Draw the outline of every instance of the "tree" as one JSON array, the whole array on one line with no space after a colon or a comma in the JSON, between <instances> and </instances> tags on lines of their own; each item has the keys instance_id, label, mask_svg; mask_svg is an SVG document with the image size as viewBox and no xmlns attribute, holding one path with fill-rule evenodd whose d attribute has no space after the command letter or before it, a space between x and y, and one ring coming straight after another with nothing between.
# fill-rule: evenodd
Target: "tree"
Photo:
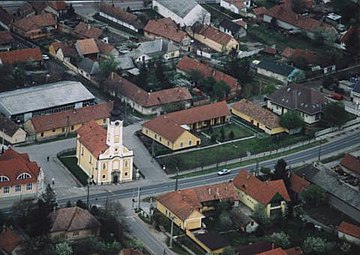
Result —
<instances>
[{"instance_id":1,"label":"tree","mask_svg":"<svg viewBox=\"0 0 360 255\"><path fill-rule=\"evenodd\" d=\"M214 78L210 76L209 77L200 79L198 85L201 89L202 90L207 93L212 93L216 82Z\"/></svg>"},{"instance_id":2,"label":"tree","mask_svg":"<svg viewBox=\"0 0 360 255\"><path fill-rule=\"evenodd\" d=\"M299 14L303 13L306 9L306 4L305 0L291 0L291 7L294 12Z\"/></svg>"},{"instance_id":3,"label":"tree","mask_svg":"<svg viewBox=\"0 0 360 255\"><path fill-rule=\"evenodd\" d=\"M294 111L289 111L280 116L280 125L283 127L288 129L289 130L301 128L304 126L304 122L302 118L298 112Z\"/></svg>"},{"instance_id":4,"label":"tree","mask_svg":"<svg viewBox=\"0 0 360 255\"><path fill-rule=\"evenodd\" d=\"M73 250L71 246L70 246L68 242L61 242L63 243L59 243L55 245L55 250L57 255L71 255L73 254Z\"/></svg>"},{"instance_id":5,"label":"tree","mask_svg":"<svg viewBox=\"0 0 360 255\"><path fill-rule=\"evenodd\" d=\"M225 139L225 132L224 127L221 127L220 132L220 138L223 142Z\"/></svg>"},{"instance_id":6,"label":"tree","mask_svg":"<svg viewBox=\"0 0 360 255\"><path fill-rule=\"evenodd\" d=\"M228 85L222 80L215 83L213 89L213 93L217 98L221 100L226 98L230 91L230 89Z\"/></svg>"},{"instance_id":7,"label":"tree","mask_svg":"<svg viewBox=\"0 0 360 255\"><path fill-rule=\"evenodd\" d=\"M107 78L112 72L116 70L119 64L115 59L116 58L112 55L109 55L111 56L107 59L101 59L99 63L99 67L101 74L104 77L102 78Z\"/></svg>"},{"instance_id":8,"label":"tree","mask_svg":"<svg viewBox=\"0 0 360 255\"><path fill-rule=\"evenodd\" d=\"M326 191L320 187L312 184L303 191L300 194L300 198L306 205L315 206L326 202L327 200L327 198Z\"/></svg>"},{"instance_id":9,"label":"tree","mask_svg":"<svg viewBox=\"0 0 360 255\"><path fill-rule=\"evenodd\" d=\"M199 82L202 78L203 76L201 72L200 71L196 69L193 69L189 71L189 74L192 80L195 84L195 86L197 86Z\"/></svg>"},{"instance_id":10,"label":"tree","mask_svg":"<svg viewBox=\"0 0 360 255\"><path fill-rule=\"evenodd\" d=\"M70 200L68 200L66 204L66 206L67 208L72 207L72 204Z\"/></svg>"},{"instance_id":11,"label":"tree","mask_svg":"<svg viewBox=\"0 0 360 255\"><path fill-rule=\"evenodd\" d=\"M274 168L275 169L272 180L283 180L287 188L290 183L289 176L289 172L286 167L287 167L287 164L285 160L283 159L279 159L275 165Z\"/></svg>"},{"instance_id":12,"label":"tree","mask_svg":"<svg viewBox=\"0 0 360 255\"><path fill-rule=\"evenodd\" d=\"M148 77L148 70L145 63L142 63L139 69L139 74L136 79L136 83L141 87L146 90Z\"/></svg>"},{"instance_id":13,"label":"tree","mask_svg":"<svg viewBox=\"0 0 360 255\"><path fill-rule=\"evenodd\" d=\"M322 82L322 86L326 89L329 89L335 82L335 80L333 76L328 76L324 77L324 78Z\"/></svg>"},{"instance_id":14,"label":"tree","mask_svg":"<svg viewBox=\"0 0 360 255\"><path fill-rule=\"evenodd\" d=\"M76 205L77 206L83 209L87 209L87 207L86 203L81 200L77 200Z\"/></svg>"},{"instance_id":15,"label":"tree","mask_svg":"<svg viewBox=\"0 0 360 255\"><path fill-rule=\"evenodd\" d=\"M223 210L219 216L219 222L222 228L224 229L228 229L232 227L233 223L230 218L230 216L228 212L228 211Z\"/></svg>"},{"instance_id":16,"label":"tree","mask_svg":"<svg viewBox=\"0 0 360 255\"><path fill-rule=\"evenodd\" d=\"M223 252L222 255L236 255L239 253L232 247L226 247Z\"/></svg>"},{"instance_id":17,"label":"tree","mask_svg":"<svg viewBox=\"0 0 360 255\"><path fill-rule=\"evenodd\" d=\"M267 214L265 206L264 206L260 204L256 204L252 215L257 221L265 225L269 225L271 222L269 216Z\"/></svg>"},{"instance_id":18,"label":"tree","mask_svg":"<svg viewBox=\"0 0 360 255\"><path fill-rule=\"evenodd\" d=\"M228 138L229 136L229 140L233 140L235 137L235 135L232 129L229 133Z\"/></svg>"},{"instance_id":19,"label":"tree","mask_svg":"<svg viewBox=\"0 0 360 255\"><path fill-rule=\"evenodd\" d=\"M310 236L305 239L302 245L302 247L305 253L317 253L315 254L327 252L330 244L326 241L328 240L318 237L314 237Z\"/></svg>"},{"instance_id":20,"label":"tree","mask_svg":"<svg viewBox=\"0 0 360 255\"><path fill-rule=\"evenodd\" d=\"M268 241L274 243L275 245L285 249L290 247L291 245L289 238L289 235L283 232L279 232L277 233L273 233L266 239L270 240Z\"/></svg>"},{"instance_id":21,"label":"tree","mask_svg":"<svg viewBox=\"0 0 360 255\"><path fill-rule=\"evenodd\" d=\"M329 127L333 127L335 126L340 127L347 122L347 118L348 114L345 109L344 104L340 102L331 102L326 105L325 106L323 110L323 115L322 120L325 125Z\"/></svg>"},{"instance_id":22,"label":"tree","mask_svg":"<svg viewBox=\"0 0 360 255\"><path fill-rule=\"evenodd\" d=\"M56 200L56 195L54 191L50 185L51 184L48 184L43 194L41 195L40 200L42 200L46 206L47 205L50 209L52 209L57 205Z\"/></svg>"}]
</instances>

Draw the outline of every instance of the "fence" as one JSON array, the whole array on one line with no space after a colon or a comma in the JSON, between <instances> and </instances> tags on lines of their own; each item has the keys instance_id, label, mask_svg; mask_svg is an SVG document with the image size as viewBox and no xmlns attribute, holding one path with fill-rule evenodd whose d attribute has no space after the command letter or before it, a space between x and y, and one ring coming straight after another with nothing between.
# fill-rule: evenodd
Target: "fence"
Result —
<instances>
[{"instance_id":1,"label":"fence","mask_svg":"<svg viewBox=\"0 0 360 255\"><path fill-rule=\"evenodd\" d=\"M356 118L356 119L349 121L345 124L339 128L340 127L333 127L322 130L315 133L315 137L317 137L325 135L333 132L336 131L350 127L355 125L360 124L360 118Z\"/></svg>"}]
</instances>

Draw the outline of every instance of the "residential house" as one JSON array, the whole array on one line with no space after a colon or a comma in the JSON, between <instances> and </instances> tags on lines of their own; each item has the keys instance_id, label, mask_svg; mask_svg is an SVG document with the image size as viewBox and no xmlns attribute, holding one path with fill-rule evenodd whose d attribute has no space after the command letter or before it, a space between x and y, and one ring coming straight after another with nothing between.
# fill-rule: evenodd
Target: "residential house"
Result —
<instances>
[{"instance_id":1,"label":"residential house","mask_svg":"<svg viewBox=\"0 0 360 255\"><path fill-rule=\"evenodd\" d=\"M120 98L122 102L125 102L131 106L135 110L142 114L147 115L159 114L162 112L170 110L179 108L181 109L190 107L191 103L192 97L188 89L184 87L179 87L168 89L152 92L148 92L134 84L122 77L112 72L111 76L111 80L106 81L104 84L106 91L113 96Z\"/></svg>"},{"instance_id":2,"label":"residential house","mask_svg":"<svg viewBox=\"0 0 360 255\"><path fill-rule=\"evenodd\" d=\"M112 102L107 102L88 106L77 109L74 109L35 117L28 121L24 123L24 128L33 139L38 140L53 138L57 136L64 135L68 135L76 132L83 124L88 122L92 120L96 121L100 125L106 125L112 108Z\"/></svg>"},{"instance_id":3,"label":"residential house","mask_svg":"<svg viewBox=\"0 0 360 255\"><path fill-rule=\"evenodd\" d=\"M144 255L142 251L132 248L125 248L127 249L122 249L119 254L120 255Z\"/></svg>"},{"instance_id":4,"label":"residential house","mask_svg":"<svg viewBox=\"0 0 360 255\"><path fill-rule=\"evenodd\" d=\"M328 202L330 205L339 211L348 216L360 224L360 191L352 186L346 184L339 178L338 174L322 165L306 165L301 168L296 170L295 172L298 176L302 176L308 181L322 188L327 192Z\"/></svg>"},{"instance_id":5,"label":"residential house","mask_svg":"<svg viewBox=\"0 0 360 255\"><path fill-rule=\"evenodd\" d=\"M267 251L273 249L273 244L267 241L260 241L246 245L241 245L237 247L238 255L252 255Z\"/></svg>"},{"instance_id":6,"label":"residential house","mask_svg":"<svg viewBox=\"0 0 360 255\"><path fill-rule=\"evenodd\" d=\"M0 110L1 114L13 120L17 123L22 123L33 117L67 110L80 108L94 103L95 98L80 82L70 81L62 81L59 82L14 90L0 93Z\"/></svg>"},{"instance_id":7,"label":"residential house","mask_svg":"<svg viewBox=\"0 0 360 255\"><path fill-rule=\"evenodd\" d=\"M0 51L9 51L12 47L12 46L15 41L10 32L8 31L0 31Z\"/></svg>"},{"instance_id":8,"label":"residential house","mask_svg":"<svg viewBox=\"0 0 360 255\"><path fill-rule=\"evenodd\" d=\"M49 217L51 222L49 233L49 237L54 240L56 239L69 240L75 240L84 238L95 237L99 236L101 224L88 210L75 206L76 207L60 208L50 213Z\"/></svg>"},{"instance_id":9,"label":"residential house","mask_svg":"<svg viewBox=\"0 0 360 255\"><path fill-rule=\"evenodd\" d=\"M245 99L241 99L243 100L239 101L232 105L231 113L239 117L254 126L262 130L266 133L270 135L278 134L285 132L289 132L288 130L280 125L280 117L268 110L263 108L260 106L252 102Z\"/></svg>"},{"instance_id":10,"label":"residential house","mask_svg":"<svg viewBox=\"0 0 360 255\"><path fill-rule=\"evenodd\" d=\"M111 21L119 24L127 28L136 32L142 32L144 28L144 24L139 20L137 16L113 5L108 4L104 3L101 3L100 6L99 15Z\"/></svg>"},{"instance_id":11,"label":"residential house","mask_svg":"<svg viewBox=\"0 0 360 255\"><path fill-rule=\"evenodd\" d=\"M176 23L180 25L181 27L186 26L191 26L197 22L208 25L210 24L210 13L194 0L184 0L180 1L166 0L152 0L152 8L162 16L166 18L170 18Z\"/></svg>"},{"instance_id":12,"label":"residential house","mask_svg":"<svg viewBox=\"0 0 360 255\"><path fill-rule=\"evenodd\" d=\"M320 121L322 112L325 105L328 101L321 93L311 88L296 84L292 84L276 91L266 97L267 107L269 109L278 115L282 115L289 111L297 111L301 116L306 124L312 124L316 123Z\"/></svg>"},{"instance_id":13,"label":"residential house","mask_svg":"<svg viewBox=\"0 0 360 255\"><path fill-rule=\"evenodd\" d=\"M6 30L9 30L13 21L14 21L14 16L7 12L8 11L1 6L0 7L0 26Z\"/></svg>"},{"instance_id":14,"label":"residential house","mask_svg":"<svg viewBox=\"0 0 360 255\"><path fill-rule=\"evenodd\" d=\"M220 102L196 107L195 107L180 111L174 112L159 116L143 124L141 133L156 141L172 150L177 150L192 147L199 145L201 141L199 137L191 133L199 130L205 128L212 126L223 124L229 121L230 117L230 112L224 100Z\"/></svg>"},{"instance_id":15,"label":"residential house","mask_svg":"<svg viewBox=\"0 0 360 255\"><path fill-rule=\"evenodd\" d=\"M189 75L193 70L196 70L200 72L204 78L210 77L214 78L215 82L223 81L229 86L230 90L228 97L236 97L240 95L241 90L241 86L235 78L222 72L215 69L209 66L208 65L197 60L186 56L184 56L178 63L176 67L178 71Z\"/></svg>"},{"instance_id":16,"label":"residential house","mask_svg":"<svg viewBox=\"0 0 360 255\"><path fill-rule=\"evenodd\" d=\"M360 226L355 225L344 221L342 221L338 228L338 238L339 238L347 242L349 242L356 245L360 245Z\"/></svg>"},{"instance_id":17,"label":"residential house","mask_svg":"<svg viewBox=\"0 0 360 255\"><path fill-rule=\"evenodd\" d=\"M96 61L94 61L89 58L83 58L77 66L78 68L78 73L85 78L89 80L93 80L95 75L99 73L100 72L99 63Z\"/></svg>"},{"instance_id":18,"label":"residential house","mask_svg":"<svg viewBox=\"0 0 360 255\"><path fill-rule=\"evenodd\" d=\"M79 38L83 39L87 38L91 38L98 39L102 36L103 32L103 30L102 29L83 22L80 22L74 29L74 33L79 36Z\"/></svg>"},{"instance_id":19,"label":"residential house","mask_svg":"<svg viewBox=\"0 0 360 255\"><path fill-rule=\"evenodd\" d=\"M214 210L217 204L222 201L231 201L236 205L239 199L232 183L227 182L221 183L209 185L169 192L165 194L156 197L156 209L168 218L172 220L181 230L193 230L202 228L202 219L206 217L204 214L208 211Z\"/></svg>"},{"instance_id":20,"label":"residential house","mask_svg":"<svg viewBox=\"0 0 360 255\"><path fill-rule=\"evenodd\" d=\"M305 78L304 72L292 66L276 61L269 59L263 59L256 67L257 73L265 76L268 77L276 79L284 83L292 82L301 80L301 79Z\"/></svg>"},{"instance_id":21,"label":"residential house","mask_svg":"<svg viewBox=\"0 0 360 255\"><path fill-rule=\"evenodd\" d=\"M0 198L7 198L11 197L13 198L36 197L42 192L44 183L44 175L42 169L38 166L36 162L30 160L28 154L24 153L19 153L12 149L7 149L0 157Z\"/></svg>"},{"instance_id":22,"label":"residential house","mask_svg":"<svg viewBox=\"0 0 360 255\"><path fill-rule=\"evenodd\" d=\"M300 48L294 49L288 47L282 52L281 56L286 59L290 61L291 63L292 64L300 69L308 68L312 71L316 71L320 70L324 73L322 74L327 74L332 73L336 71L336 64L329 60L327 57L317 53L313 51L301 49Z\"/></svg>"},{"instance_id":23,"label":"residential house","mask_svg":"<svg viewBox=\"0 0 360 255\"><path fill-rule=\"evenodd\" d=\"M359 178L360 178L360 156L354 156L348 153L348 154L345 155L341 161L340 164L341 169L351 175L353 175Z\"/></svg>"},{"instance_id":24,"label":"residential house","mask_svg":"<svg viewBox=\"0 0 360 255\"><path fill-rule=\"evenodd\" d=\"M6 117L0 116L0 138L4 140L10 144L15 144L19 143L27 141L26 140L26 133L22 128Z\"/></svg>"},{"instance_id":25,"label":"residential house","mask_svg":"<svg viewBox=\"0 0 360 255\"><path fill-rule=\"evenodd\" d=\"M23 237L16 233L13 229L6 227L5 226L3 230L0 234L0 252L5 255L12 255L21 254L22 250L23 249L22 244L24 241Z\"/></svg>"},{"instance_id":26,"label":"residential house","mask_svg":"<svg viewBox=\"0 0 360 255\"><path fill-rule=\"evenodd\" d=\"M30 17L36 15L36 11L35 11L30 3L26 2L23 4L17 9L16 14L19 17L23 18Z\"/></svg>"},{"instance_id":27,"label":"residential house","mask_svg":"<svg viewBox=\"0 0 360 255\"><path fill-rule=\"evenodd\" d=\"M144 33L145 37L152 39L156 39L161 38L169 40L182 46L187 46L190 44L191 40L187 33L178 27L178 25L170 18L161 18L163 19L153 20L149 20L147 24L144 29Z\"/></svg>"},{"instance_id":28,"label":"residential house","mask_svg":"<svg viewBox=\"0 0 360 255\"><path fill-rule=\"evenodd\" d=\"M293 247L285 250L286 254L287 255L304 255L304 253L301 248L302 247Z\"/></svg>"},{"instance_id":29,"label":"residential house","mask_svg":"<svg viewBox=\"0 0 360 255\"><path fill-rule=\"evenodd\" d=\"M346 32L341 35L339 39L339 41L341 45L344 49L348 49L349 45L354 44L353 42L354 40L353 38L358 38L360 35L360 28L355 26L351 25ZM356 39L355 40L356 43Z\"/></svg>"},{"instance_id":30,"label":"residential house","mask_svg":"<svg viewBox=\"0 0 360 255\"><path fill-rule=\"evenodd\" d=\"M61 0L57 0L59 1L47 1L46 4L47 4L45 8L44 7L44 11L48 13L52 13L54 15L58 17L61 17L67 14L68 8L66 2Z\"/></svg>"},{"instance_id":31,"label":"residential house","mask_svg":"<svg viewBox=\"0 0 360 255\"><path fill-rule=\"evenodd\" d=\"M34 66L41 66L43 62L43 57L39 48L25 48L27 49L22 49L14 50L10 51L0 52L0 65L5 65L24 64L30 64Z\"/></svg>"},{"instance_id":32,"label":"residential house","mask_svg":"<svg viewBox=\"0 0 360 255\"><path fill-rule=\"evenodd\" d=\"M360 110L360 80L358 80L355 84L353 88L350 93L350 95L351 101L355 103L356 107L356 109Z\"/></svg>"},{"instance_id":33,"label":"residential house","mask_svg":"<svg viewBox=\"0 0 360 255\"><path fill-rule=\"evenodd\" d=\"M256 254L258 255L287 255L287 252L281 248L279 248L281 247L277 248L266 251L259 253Z\"/></svg>"},{"instance_id":34,"label":"residential house","mask_svg":"<svg viewBox=\"0 0 360 255\"><path fill-rule=\"evenodd\" d=\"M194 39L214 50L218 52L229 52L232 50L236 50L236 52L239 48L239 42L229 34L222 32L216 28L215 28L210 25L204 25L200 23L195 23L192 27L192 35Z\"/></svg>"},{"instance_id":35,"label":"residential house","mask_svg":"<svg viewBox=\"0 0 360 255\"><path fill-rule=\"evenodd\" d=\"M259 7L252 9L252 11L255 15L256 17L256 21L263 21L264 17L264 15L267 11L268 10L264 7L262 6L260 7Z\"/></svg>"},{"instance_id":36,"label":"residential house","mask_svg":"<svg viewBox=\"0 0 360 255\"><path fill-rule=\"evenodd\" d=\"M94 38L91 38L87 39L77 40L75 44L75 47L79 56L80 56L83 58L87 57L88 58L95 60L97 59L99 51L99 49Z\"/></svg>"},{"instance_id":37,"label":"residential house","mask_svg":"<svg viewBox=\"0 0 360 255\"><path fill-rule=\"evenodd\" d=\"M225 248L229 246L230 246L230 242L221 235L215 232L211 231L201 231L193 233L189 231L188 230L187 234L190 238L204 250L205 250L206 254L223 254Z\"/></svg>"},{"instance_id":38,"label":"residential house","mask_svg":"<svg viewBox=\"0 0 360 255\"><path fill-rule=\"evenodd\" d=\"M234 178L233 183L238 193L240 201L252 210L255 210L256 206L260 205L264 206L266 215L271 218L281 217L285 215L287 209L287 205L290 201L290 198L286 188L283 180L267 181L262 181L252 174L246 171L242 171Z\"/></svg>"},{"instance_id":39,"label":"residential house","mask_svg":"<svg viewBox=\"0 0 360 255\"><path fill-rule=\"evenodd\" d=\"M291 173L290 178L289 193L291 198L293 202L298 203L300 198L300 193L304 191L306 188L310 186L310 182L305 179L305 178L294 173Z\"/></svg>"},{"instance_id":40,"label":"residential house","mask_svg":"<svg viewBox=\"0 0 360 255\"><path fill-rule=\"evenodd\" d=\"M134 153L123 144L123 122L120 118L121 111L117 102L115 102L107 125L107 129L103 128L94 121L87 122L77 130L76 152L76 156L78 160L77 164L92 181L97 184L108 184L112 183L116 184L120 182L128 182L133 180L133 167Z\"/></svg>"},{"instance_id":41,"label":"residential house","mask_svg":"<svg viewBox=\"0 0 360 255\"><path fill-rule=\"evenodd\" d=\"M96 44L99 50L98 56L101 58L108 58L111 56L113 56L115 59L119 57L119 51L112 45L103 41L98 39L97 41L96 39Z\"/></svg>"},{"instance_id":42,"label":"residential house","mask_svg":"<svg viewBox=\"0 0 360 255\"><path fill-rule=\"evenodd\" d=\"M290 3L284 3L286 4L276 5L265 12L263 17L263 21L267 23L275 24L279 27L286 30L290 31L299 32L304 32L309 38L314 39L317 32L322 31L331 34L337 35L336 29L330 25L324 22L311 18L308 16L297 14L292 10Z\"/></svg>"},{"instance_id":43,"label":"residential house","mask_svg":"<svg viewBox=\"0 0 360 255\"><path fill-rule=\"evenodd\" d=\"M57 29L57 23L52 14L50 13L45 13L47 14L38 15L25 18L15 21L12 25L12 30L17 33L26 38L31 40L43 38L51 36L53 31Z\"/></svg>"},{"instance_id":44,"label":"residential house","mask_svg":"<svg viewBox=\"0 0 360 255\"><path fill-rule=\"evenodd\" d=\"M29 2L32 6L36 13L36 15L42 14L46 12L44 11L47 6L47 5L46 1L29 1Z\"/></svg>"},{"instance_id":45,"label":"residential house","mask_svg":"<svg viewBox=\"0 0 360 255\"><path fill-rule=\"evenodd\" d=\"M168 41L164 39L154 39L156 40L143 42L136 48L127 54L133 59L136 64L148 63L153 57L159 56L163 59L166 60L170 60L176 58L178 58L180 54L180 48L173 43L172 41Z\"/></svg>"},{"instance_id":46,"label":"residential house","mask_svg":"<svg viewBox=\"0 0 360 255\"><path fill-rule=\"evenodd\" d=\"M49 47L49 54L60 61L71 69L75 71L78 68L73 64L75 64L77 56L78 56L77 51L75 47L75 42L71 41L66 41L64 42L56 42L52 43Z\"/></svg>"},{"instance_id":47,"label":"residential house","mask_svg":"<svg viewBox=\"0 0 360 255\"><path fill-rule=\"evenodd\" d=\"M239 14L242 12L246 12L250 9L251 5L251 0L221 0L220 2L220 6L234 13Z\"/></svg>"},{"instance_id":48,"label":"residential house","mask_svg":"<svg viewBox=\"0 0 360 255\"><path fill-rule=\"evenodd\" d=\"M219 25L219 29L220 31L229 35L233 37L238 39L242 37L246 36L246 29L237 23L227 19L223 19L220 23Z\"/></svg>"},{"instance_id":49,"label":"residential house","mask_svg":"<svg viewBox=\"0 0 360 255\"><path fill-rule=\"evenodd\" d=\"M237 211L232 211L230 217L234 225L241 231L247 233L251 233L255 231L259 225L256 221L246 214L240 210L235 210Z\"/></svg>"}]
</instances>

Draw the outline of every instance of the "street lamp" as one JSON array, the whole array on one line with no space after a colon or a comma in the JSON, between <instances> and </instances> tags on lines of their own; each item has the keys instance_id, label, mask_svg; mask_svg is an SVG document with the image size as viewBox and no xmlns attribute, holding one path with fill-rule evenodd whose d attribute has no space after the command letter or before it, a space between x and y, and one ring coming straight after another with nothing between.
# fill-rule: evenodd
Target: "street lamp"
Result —
<instances>
[{"instance_id":1,"label":"street lamp","mask_svg":"<svg viewBox=\"0 0 360 255\"><path fill-rule=\"evenodd\" d=\"M173 238L173 233L174 221L175 217L173 216L170 217L171 221L171 231L170 236L171 234L170 239L169 248L172 248Z\"/></svg>"},{"instance_id":2,"label":"street lamp","mask_svg":"<svg viewBox=\"0 0 360 255\"><path fill-rule=\"evenodd\" d=\"M321 155L321 151L322 147L321 149L322 144L322 140L320 138L319 143L320 141L318 156L318 161L320 164Z\"/></svg>"},{"instance_id":3,"label":"street lamp","mask_svg":"<svg viewBox=\"0 0 360 255\"><path fill-rule=\"evenodd\" d=\"M87 181L87 210L89 210L89 196L90 188L89 190L91 182L91 178L88 178Z\"/></svg>"},{"instance_id":4,"label":"street lamp","mask_svg":"<svg viewBox=\"0 0 360 255\"><path fill-rule=\"evenodd\" d=\"M178 179L179 169L176 165L176 171L177 169L176 176L175 187L175 191L179 190L178 189Z\"/></svg>"}]
</instances>

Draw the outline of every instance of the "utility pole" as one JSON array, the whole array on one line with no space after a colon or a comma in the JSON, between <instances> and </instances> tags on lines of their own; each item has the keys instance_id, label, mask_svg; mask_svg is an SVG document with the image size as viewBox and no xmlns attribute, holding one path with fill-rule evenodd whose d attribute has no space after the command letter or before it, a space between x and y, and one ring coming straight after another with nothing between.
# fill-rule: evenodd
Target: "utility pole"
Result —
<instances>
[{"instance_id":1,"label":"utility pole","mask_svg":"<svg viewBox=\"0 0 360 255\"><path fill-rule=\"evenodd\" d=\"M140 209L140 193L141 189L142 188L138 187L138 202L137 200L138 204L137 209Z\"/></svg>"},{"instance_id":2,"label":"utility pole","mask_svg":"<svg viewBox=\"0 0 360 255\"><path fill-rule=\"evenodd\" d=\"M322 144L322 140L320 138L319 143L320 143L319 148L318 157L318 161L320 164L321 156L321 151L322 147L321 149Z\"/></svg>"},{"instance_id":3,"label":"utility pole","mask_svg":"<svg viewBox=\"0 0 360 255\"><path fill-rule=\"evenodd\" d=\"M90 190L89 187L90 189L90 184L91 180L89 177L87 180L87 210L89 210L89 194Z\"/></svg>"},{"instance_id":4,"label":"utility pole","mask_svg":"<svg viewBox=\"0 0 360 255\"><path fill-rule=\"evenodd\" d=\"M176 166L177 173L176 174L175 189L176 192L178 189L178 180L179 168Z\"/></svg>"},{"instance_id":5,"label":"utility pole","mask_svg":"<svg viewBox=\"0 0 360 255\"><path fill-rule=\"evenodd\" d=\"M155 153L154 150L154 140L152 140L151 149L151 156L152 154L151 162L154 162Z\"/></svg>"},{"instance_id":6,"label":"utility pole","mask_svg":"<svg viewBox=\"0 0 360 255\"><path fill-rule=\"evenodd\" d=\"M170 249L174 246L172 246L173 240L173 235L174 221L174 216L171 216L171 231L170 236L171 234L170 240L169 247Z\"/></svg>"},{"instance_id":7,"label":"utility pole","mask_svg":"<svg viewBox=\"0 0 360 255\"><path fill-rule=\"evenodd\" d=\"M259 176L259 162L257 157L256 159L256 163L255 176Z\"/></svg>"}]
</instances>

